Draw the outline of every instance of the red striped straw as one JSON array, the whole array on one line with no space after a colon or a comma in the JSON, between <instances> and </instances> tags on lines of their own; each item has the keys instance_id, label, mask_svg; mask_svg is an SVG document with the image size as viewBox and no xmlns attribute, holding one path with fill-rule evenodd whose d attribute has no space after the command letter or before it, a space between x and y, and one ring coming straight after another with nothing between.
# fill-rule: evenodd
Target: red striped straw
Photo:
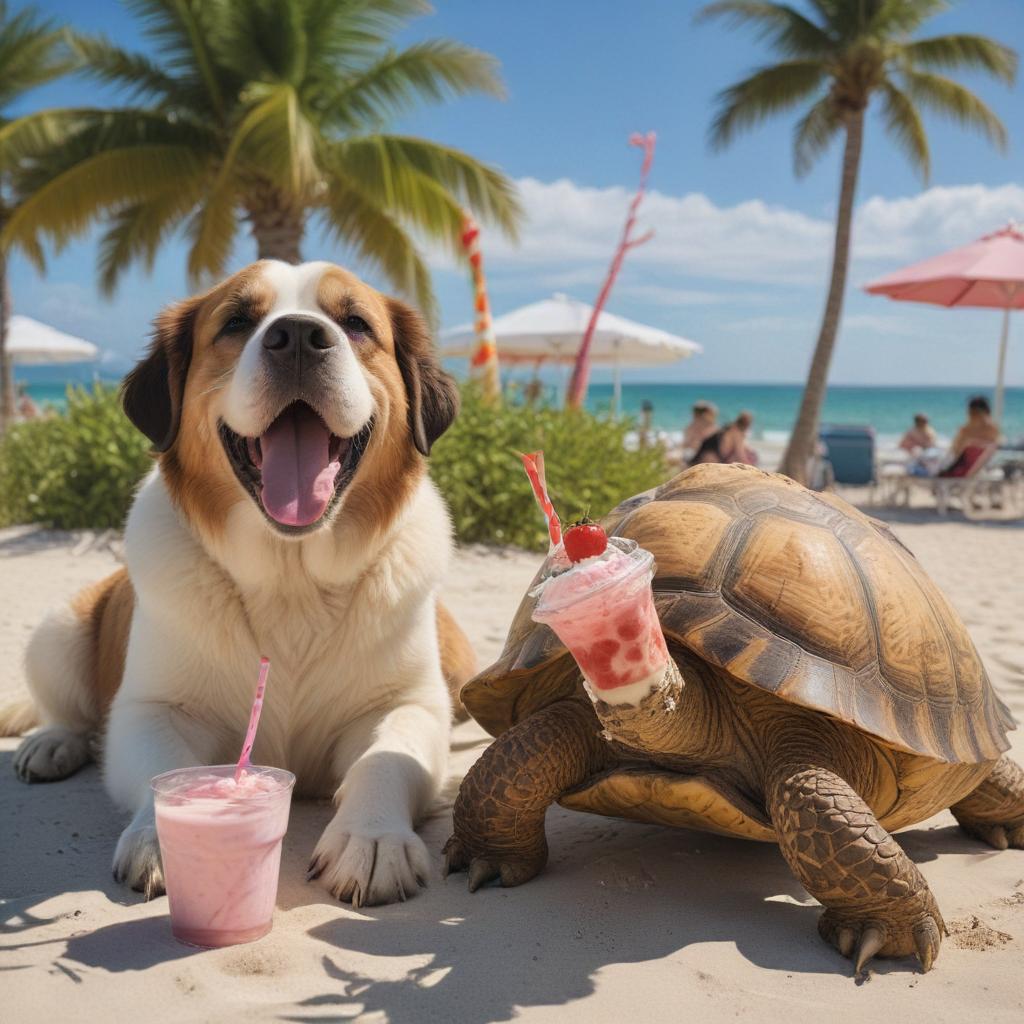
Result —
<instances>
[{"instance_id":1,"label":"red striped straw","mask_svg":"<svg viewBox=\"0 0 1024 1024\"><path fill-rule=\"evenodd\" d=\"M250 765L250 757L260 719L269 672L270 662L267 657L261 657L259 673L254 702L252 706L248 729L234 776L235 781L238 782L245 768Z\"/></svg>"},{"instance_id":2,"label":"red striped straw","mask_svg":"<svg viewBox=\"0 0 1024 1024\"><path fill-rule=\"evenodd\" d=\"M549 533L552 550L560 544L562 538L560 521L547 492L545 475L543 450L537 452L520 455L526 472L529 479L537 502L546 519Z\"/></svg>"}]
</instances>

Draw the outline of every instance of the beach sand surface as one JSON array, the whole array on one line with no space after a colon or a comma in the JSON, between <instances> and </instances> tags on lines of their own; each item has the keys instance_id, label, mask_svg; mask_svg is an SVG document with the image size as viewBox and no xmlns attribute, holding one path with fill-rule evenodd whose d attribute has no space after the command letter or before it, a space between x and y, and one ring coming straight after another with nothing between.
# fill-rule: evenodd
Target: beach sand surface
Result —
<instances>
[{"instance_id":1,"label":"beach sand surface","mask_svg":"<svg viewBox=\"0 0 1024 1024\"><path fill-rule=\"evenodd\" d=\"M16 781L10 766L16 740L0 740L0 1019L15 1024L70 1017L77 1021L218 1022L294 1021L445 1022L701 1021L820 1022L923 1020L931 1024L1024 1021L1024 851L995 852L963 836L948 812L902 833L899 840L924 871L951 928L933 972L921 976L910 962L875 961L867 980L854 981L850 964L817 938L818 907L789 873L776 847L551 809L547 822L551 857L546 872L523 887L468 893L464 874L440 879L440 850L451 829L451 803L459 778L487 743L480 727L467 722L456 728L447 797L421 829L439 870L428 890L404 904L354 911L303 880L309 855L332 810L327 803L297 803L286 842L274 931L255 944L206 952L177 944L170 935L165 898L146 903L110 878L110 857L125 818L107 800L94 765L61 784L26 786ZM918 556L965 618L1003 699L1024 720L1024 529L1009 523L938 522L930 513L913 511L891 516L896 533ZM115 553L104 539L19 528L0 532L0 700L23 694L21 659L30 631L48 605L115 566ZM473 547L460 551L445 596L486 662L498 655L511 616L540 559L535 555ZM1024 734L1016 732L1012 753L1024 763Z\"/></svg>"}]
</instances>

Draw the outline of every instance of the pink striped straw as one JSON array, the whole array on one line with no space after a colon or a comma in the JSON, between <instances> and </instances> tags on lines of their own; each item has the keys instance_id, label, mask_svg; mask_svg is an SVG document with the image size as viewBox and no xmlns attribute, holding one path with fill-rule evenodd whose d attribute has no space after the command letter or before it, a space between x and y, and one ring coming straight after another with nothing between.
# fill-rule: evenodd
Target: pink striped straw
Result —
<instances>
[{"instance_id":1,"label":"pink striped straw","mask_svg":"<svg viewBox=\"0 0 1024 1024\"><path fill-rule=\"evenodd\" d=\"M544 464L544 457L543 450L531 453L521 453L520 456L529 479L537 502L547 522L551 551L560 544L562 539L560 521L547 492Z\"/></svg>"},{"instance_id":2,"label":"pink striped straw","mask_svg":"<svg viewBox=\"0 0 1024 1024\"><path fill-rule=\"evenodd\" d=\"M250 757L260 719L269 672L270 662L266 656L260 658L260 666L255 698L253 703L247 732L240 756L235 770L234 779L238 782L245 768L250 765Z\"/></svg>"}]
</instances>

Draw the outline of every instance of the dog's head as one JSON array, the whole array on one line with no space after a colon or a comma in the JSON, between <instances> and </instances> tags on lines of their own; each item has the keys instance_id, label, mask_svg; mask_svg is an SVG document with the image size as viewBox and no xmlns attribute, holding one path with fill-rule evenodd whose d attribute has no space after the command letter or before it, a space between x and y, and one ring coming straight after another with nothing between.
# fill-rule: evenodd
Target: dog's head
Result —
<instances>
[{"instance_id":1,"label":"dog's head","mask_svg":"<svg viewBox=\"0 0 1024 1024\"><path fill-rule=\"evenodd\" d=\"M206 293L171 306L160 315L149 354L124 381L124 407L131 420L153 442L172 493L188 514L216 528L238 501L252 501L273 530L282 535L304 535L331 523L344 505L380 505L380 489L396 489L422 471L422 458L453 420L458 407L458 390L436 360L425 322L411 307L381 294L341 267L321 262L296 265L261 260Z\"/></svg>"}]
</instances>

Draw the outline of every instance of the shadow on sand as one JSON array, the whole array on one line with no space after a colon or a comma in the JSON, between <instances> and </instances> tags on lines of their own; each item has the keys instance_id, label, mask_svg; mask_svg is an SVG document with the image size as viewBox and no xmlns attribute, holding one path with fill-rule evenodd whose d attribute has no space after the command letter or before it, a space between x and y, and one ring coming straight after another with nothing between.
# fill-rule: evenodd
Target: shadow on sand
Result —
<instances>
[{"instance_id":1,"label":"shadow on sand","mask_svg":"<svg viewBox=\"0 0 1024 1024\"><path fill-rule=\"evenodd\" d=\"M519 889L488 888L470 895L463 874L434 882L424 893L404 904L340 913L322 888L303 882L306 860L333 811L328 803L296 803L284 851L276 939L323 971L313 995L277 1009L282 1021L314 1021L381 1012L391 1024L457 1021L469 1024L512 1019L520 1007L564 1004L593 993L603 969L675 958L690 945L729 942L753 965L777 972L851 975L850 965L818 938L815 925L819 909L793 878L775 845L745 842L694 832L636 824L553 809L547 820L552 856L544 874ZM158 964L204 954L172 939L162 898L151 913L90 930L70 920L60 933L36 931L56 922L35 910L53 895L100 892L112 902L137 911L142 898L113 883L109 862L122 821L105 796L95 766L60 784L25 787L13 778L10 751L0 754L0 812L14 828L4 839L0 938L8 950L52 945L51 967L75 981L95 968L114 973L143 971ZM900 841L913 859L923 863L945 853L987 855L954 827L902 832ZM436 857L451 828L447 810L428 821L421 833ZM875 964L876 972L913 971L912 963ZM694 973L692 956L679 970ZM61 918L75 917L74 900ZM302 925L304 915L321 923Z\"/></svg>"}]
</instances>

